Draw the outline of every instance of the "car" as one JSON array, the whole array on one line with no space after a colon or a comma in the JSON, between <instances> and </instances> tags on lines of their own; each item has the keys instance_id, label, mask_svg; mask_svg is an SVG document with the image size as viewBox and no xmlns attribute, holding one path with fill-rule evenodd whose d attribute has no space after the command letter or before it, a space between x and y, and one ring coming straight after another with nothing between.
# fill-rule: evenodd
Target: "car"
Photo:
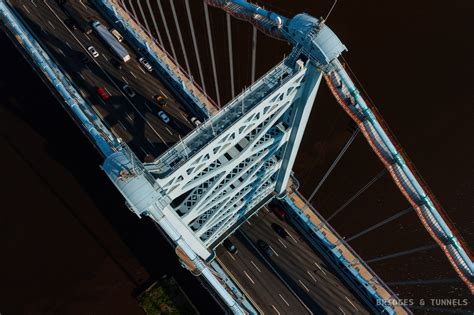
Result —
<instances>
[{"instance_id":1,"label":"car","mask_svg":"<svg viewBox=\"0 0 474 315\"><path fill-rule=\"evenodd\" d=\"M122 69L122 65L120 61L115 58L112 58L109 60L112 65L116 68L120 70Z\"/></svg>"},{"instance_id":2,"label":"car","mask_svg":"<svg viewBox=\"0 0 474 315\"><path fill-rule=\"evenodd\" d=\"M99 54L96 49L92 46L89 46L87 49L90 54L95 58L96 58L100 55Z\"/></svg>"},{"instance_id":3,"label":"car","mask_svg":"<svg viewBox=\"0 0 474 315\"><path fill-rule=\"evenodd\" d=\"M157 104L161 106L163 106L167 105L167 101L165 97L162 95L158 94L158 95L153 96L153 100L156 101Z\"/></svg>"},{"instance_id":4,"label":"car","mask_svg":"<svg viewBox=\"0 0 474 315\"><path fill-rule=\"evenodd\" d=\"M260 239L260 240L257 241L257 245L262 252L268 256L272 256L273 254L273 252L269 244L264 241Z\"/></svg>"},{"instance_id":5,"label":"car","mask_svg":"<svg viewBox=\"0 0 474 315\"><path fill-rule=\"evenodd\" d=\"M225 241L224 239L223 245L228 251L230 253L234 255L238 252L238 250L236 246L228 239L226 239Z\"/></svg>"},{"instance_id":6,"label":"car","mask_svg":"<svg viewBox=\"0 0 474 315\"><path fill-rule=\"evenodd\" d=\"M276 223L272 223L271 226L272 228L280 237L285 238L288 236L288 233L283 227Z\"/></svg>"},{"instance_id":7,"label":"car","mask_svg":"<svg viewBox=\"0 0 474 315\"><path fill-rule=\"evenodd\" d=\"M102 98L103 101L108 101L110 99L110 95L104 87L98 87L96 91L98 95Z\"/></svg>"},{"instance_id":8,"label":"car","mask_svg":"<svg viewBox=\"0 0 474 315\"><path fill-rule=\"evenodd\" d=\"M64 20L64 24L70 29L73 30L77 30L77 26L75 24L70 18Z\"/></svg>"},{"instance_id":9,"label":"car","mask_svg":"<svg viewBox=\"0 0 474 315\"><path fill-rule=\"evenodd\" d=\"M144 57L141 57L138 59L140 63L148 72L152 72L153 70L152 66L150 64Z\"/></svg>"},{"instance_id":10,"label":"car","mask_svg":"<svg viewBox=\"0 0 474 315\"><path fill-rule=\"evenodd\" d=\"M286 217L286 214L280 207L273 203L269 203L271 204L269 206L271 210L280 220L284 221Z\"/></svg>"},{"instance_id":11,"label":"car","mask_svg":"<svg viewBox=\"0 0 474 315\"><path fill-rule=\"evenodd\" d=\"M195 117L191 117L190 122L196 127L200 126L203 123Z\"/></svg>"},{"instance_id":12,"label":"car","mask_svg":"<svg viewBox=\"0 0 474 315\"><path fill-rule=\"evenodd\" d=\"M110 30L110 31L115 38L120 42L124 41L123 40L123 36L115 29L113 28L111 29Z\"/></svg>"},{"instance_id":13,"label":"car","mask_svg":"<svg viewBox=\"0 0 474 315\"><path fill-rule=\"evenodd\" d=\"M81 52L81 53L78 54L78 57L82 60L80 61L84 64L89 64L91 61L91 59L85 54Z\"/></svg>"},{"instance_id":14,"label":"car","mask_svg":"<svg viewBox=\"0 0 474 315\"><path fill-rule=\"evenodd\" d=\"M170 119L168 115L163 111L159 111L158 114L158 115L163 122L167 124L170 122Z\"/></svg>"},{"instance_id":15,"label":"car","mask_svg":"<svg viewBox=\"0 0 474 315\"><path fill-rule=\"evenodd\" d=\"M132 98L135 96L135 93L131 87L127 85L125 85L124 84L123 89L128 96Z\"/></svg>"}]
</instances>

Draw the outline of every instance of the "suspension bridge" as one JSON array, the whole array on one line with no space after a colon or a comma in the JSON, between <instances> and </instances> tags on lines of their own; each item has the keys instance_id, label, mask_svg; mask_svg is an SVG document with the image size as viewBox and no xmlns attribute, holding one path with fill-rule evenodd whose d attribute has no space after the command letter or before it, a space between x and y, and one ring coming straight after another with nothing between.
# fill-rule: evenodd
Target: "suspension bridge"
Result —
<instances>
[{"instance_id":1,"label":"suspension bridge","mask_svg":"<svg viewBox=\"0 0 474 315\"><path fill-rule=\"evenodd\" d=\"M90 52L88 45L101 45L89 35L75 33L64 22L63 13L56 3L36 1L30 4L57 18L69 38L63 49L44 43L40 34L45 32L46 25L34 26L32 10L19 2L0 1L2 26L82 129L104 158L102 169L125 198L127 205L138 217L150 217L169 238L183 266L202 278L214 290L226 307L235 313L256 312L256 305L216 262L216 248L246 221L258 215L260 209L275 198L286 211L288 219L311 245L325 257L368 309L374 312L398 314L411 312L403 303L389 303L399 299L346 242L414 210L420 221L472 294L474 290L472 257L437 200L417 173L374 105L359 90L341 61L341 54L348 50L324 20L302 13L289 18L242 0L208 0L204 2L204 17L210 54L215 101L206 94L209 90L201 61L197 34L188 0L184 0L188 21L178 20L174 2L170 1L171 14L166 14L161 2L139 1L134 5L130 1L96 0L87 3L83 0L75 5L89 17L92 9L100 13L103 20L121 33L127 43L152 65L154 74L162 83L153 83L139 64L130 67L129 75L114 79L110 69L93 58L93 66L78 66L89 70L87 77L71 79L64 63L57 62L57 53L67 59L67 46L74 53L72 41L77 41L77 48ZM309 203L359 132L363 136L386 168L358 192L361 193L385 173L389 174L411 207L345 240L326 222L340 213L351 199L326 220ZM321 81L326 82L335 99L358 127L307 201L298 191L296 178L292 176L292 169ZM251 85L236 96L234 76L231 18L247 21L252 25L251 70ZM220 96L220 85L208 6L221 9L226 12L227 47L229 58L231 100L224 105ZM256 78L257 31L277 40L288 42L292 47L291 53L260 78ZM90 93L81 87L89 80L95 80L93 87L102 86L110 80L109 96L122 95L124 100L119 109L107 108L105 101L101 110L95 108ZM148 99L158 91L169 99L167 107L162 106L172 119L149 118L154 104ZM137 92L146 96L137 103L135 93L124 92L123 84L128 86L137 81ZM174 44L168 24L174 23L178 36L179 50ZM188 27L193 42L185 43L182 34L183 27ZM310 314L317 308L308 307L307 301L294 293ZM192 74L192 54L195 58L198 81ZM50 20L51 34L55 34L56 28ZM184 68L177 62L178 58L184 60ZM164 28L157 26L158 15ZM111 59L102 53L105 63ZM196 126L189 122L203 120ZM165 38L170 49L165 49ZM27 11L19 15L18 9Z\"/></svg>"}]
</instances>

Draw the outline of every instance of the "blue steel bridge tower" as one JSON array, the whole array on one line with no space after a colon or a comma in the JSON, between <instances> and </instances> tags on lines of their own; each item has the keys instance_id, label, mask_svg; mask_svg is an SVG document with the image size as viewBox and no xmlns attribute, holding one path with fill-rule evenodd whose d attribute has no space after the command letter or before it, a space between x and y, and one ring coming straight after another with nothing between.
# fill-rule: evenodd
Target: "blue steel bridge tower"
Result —
<instances>
[{"instance_id":1,"label":"blue steel bridge tower","mask_svg":"<svg viewBox=\"0 0 474 315\"><path fill-rule=\"evenodd\" d=\"M416 212L425 228L441 248L459 276L473 292L473 264L471 258L458 239L453 228L448 225L440 205L414 170L407 157L388 130L383 120L374 107L366 102L338 59L339 55L347 49L324 21L303 13L289 19L242 0L206 0L207 4L224 10L233 17L250 22L258 29L269 36L289 42L293 47L291 54L229 103L184 139L145 167L155 178L169 202L161 211L168 216L194 250L204 259L212 257L212 249L222 240L271 198L284 196L293 164L322 78L324 78L335 98L345 111L356 123L370 145L385 166L400 190Z\"/></svg>"}]
</instances>

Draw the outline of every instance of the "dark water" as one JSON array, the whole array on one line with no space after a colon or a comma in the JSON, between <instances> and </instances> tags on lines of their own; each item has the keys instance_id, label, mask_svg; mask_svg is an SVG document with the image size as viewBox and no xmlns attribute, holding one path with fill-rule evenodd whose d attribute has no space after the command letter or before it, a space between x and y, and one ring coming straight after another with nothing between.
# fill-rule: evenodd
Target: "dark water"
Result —
<instances>
[{"instance_id":1,"label":"dark water","mask_svg":"<svg viewBox=\"0 0 474 315\"><path fill-rule=\"evenodd\" d=\"M170 272L189 287L188 293L203 311L214 303L201 290L193 278L181 269L167 245L149 223L137 220L124 206L121 198L98 168L100 158L62 109L2 34L0 38L1 48L0 106L3 176L1 193L2 203L0 218L2 250L0 306L6 305L5 313L84 313L86 309L94 313L140 314L133 295L151 279ZM474 14L474 2L465 0L439 4L433 1L340 1L328 22L349 49L345 58L432 190L468 244L473 244L473 168L472 164L473 70L472 18ZM309 195L350 136L348 129L349 120L322 84L298 157L295 169L305 195ZM381 170L382 165L360 135L315 198L314 205L327 217ZM409 206L388 176L381 179L330 222L344 236L349 237ZM415 214L410 213L349 243L365 260L434 243L424 230ZM456 279L456 275L439 249L430 250L370 265L386 282L443 279ZM237 92L250 83L250 27L243 22L232 21ZM214 32L221 96L224 102L230 98L230 90L225 15L211 8L211 18ZM445 284L390 285L402 298L472 298L461 282ZM257 78L277 63L291 50L287 44L258 35ZM269 1L257 1L288 16L304 11L316 16L325 15L333 1ZM207 90L214 97L214 89L200 1L190 1L195 19ZM196 61L191 61L192 74L198 78ZM182 1L175 1L180 18L183 11ZM177 39L174 43L180 62L182 57ZM189 33L182 25L186 42L190 43ZM175 32L170 15L168 21L173 36ZM171 12L164 1L166 12Z\"/></svg>"},{"instance_id":2,"label":"dark water","mask_svg":"<svg viewBox=\"0 0 474 315\"><path fill-rule=\"evenodd\" d=\"M376 105L421 175L441 203L466 243L471 245L474 239L473 192L472 137L473 131L473 66L472 19L474 15L474 2L466 0L447 3L432 1L369 1L340 1L327 22L350 50L343 56L372 101ZM323 82L312 113L294 169L301 183L303 195L309 196L350 136L349 119L336 102ZM472 297L461 282L440 250L434 248L420 252L371 264L372 268L388 283L424 280L440 280L430 284L391 284L392 289L403 298L424 299L470 299L470 309L474 308ZM313 204L328 218L355 193L383 170L383 166L360 134L314 199ZM387 173L364 193L329 222L344 236L348 238L410 207ZM349 242L365 260L434 244L413 211L396 220ZM211 7L210 13L215 50L220 95L223 104L231 98L229 58L225 14ZM250 84L251 40L251 28L246 22L232 20L236 92ZM284 0L255 1L260 5L290 17L301 11L316 16L326 15L334 1ZM205 75L206 90L215 99L216 97L202 5L200 1L190 1ZM292 49L287 44L258 34L257 77L261 76L283 58ZM178 39L171 14L166 15L166 23L155 10L164 45L170 51L170 45L164 33L164 23L169 25L172 39ZM185 42L191 43L182 1L175 1ZM198 69L191 46L185 47L191 60L191 72L198 79ZM179 62L184 66L184 59L178 40L173 41ZM164 12L172 12L167 1L163 1Z\"/></svg>"},{"instance_id":3,"label":"dark water","mask_svg":"<svg viewBox=\"0 0 474 315\"><path fill-rule=\"evenodd\" d=\"M4 34L0 32L1 53L0 64L2 71L0 78L0 156L2 179L0 186L1 209L0 214L0 314L143 314L135 297L163 274L173 275L185 288L187 294L203 314L219 314L220 309L192 275L181 267L171 248L151 222L140 220L125 207L123 199L100 169L101 159L99 155Z\"/></svg>"}]
</instances>

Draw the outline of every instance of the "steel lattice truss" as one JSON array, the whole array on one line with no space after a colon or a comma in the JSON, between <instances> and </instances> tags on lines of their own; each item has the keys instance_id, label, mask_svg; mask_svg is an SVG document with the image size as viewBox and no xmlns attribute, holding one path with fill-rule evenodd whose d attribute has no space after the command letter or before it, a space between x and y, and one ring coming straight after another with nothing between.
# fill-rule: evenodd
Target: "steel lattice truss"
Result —
<instances>
[{"instance_id":1,"label":"steel lattice truss","mask_svg":"<svg viewBox=\"0 0 474 315\"><path fill-rule=\"evenodd\" d=\"M163 159L171 165L178 165L164 176L159 176L159 170L164 168L151 164L147 166L150 171L158 175L157 182L173 201L171 205L175 213L201 244L207 248L215 242L227 231L272 194L281 193L274 190L278 182L283 180L281 174L287 176L287 170L282 170L282 162L288 150L288 143L292 132L298 131L301 121L295 121L296 107L307 106L307 89L312 90L319 81L305 80L307 69L302 62L295 63L293 55L287 59L254 84L249 90L235 98L222 111L228 125L223 131L215 134L212 139L193 153L191 147L186 147L185 143L198 143L201 136L209 137L208 131L213 129L203 127L182 140L181 151L172 155L178 162L174 162L170 156L165 154ZM222 124L223 120L215 115L206 124ZM190 154L184 160L183 154ZM237 117L232 122L230 117ZM284 164L291 169L292 165ZM314 102L314 97L308 102Z\"/></svg>"}]
</instances>

